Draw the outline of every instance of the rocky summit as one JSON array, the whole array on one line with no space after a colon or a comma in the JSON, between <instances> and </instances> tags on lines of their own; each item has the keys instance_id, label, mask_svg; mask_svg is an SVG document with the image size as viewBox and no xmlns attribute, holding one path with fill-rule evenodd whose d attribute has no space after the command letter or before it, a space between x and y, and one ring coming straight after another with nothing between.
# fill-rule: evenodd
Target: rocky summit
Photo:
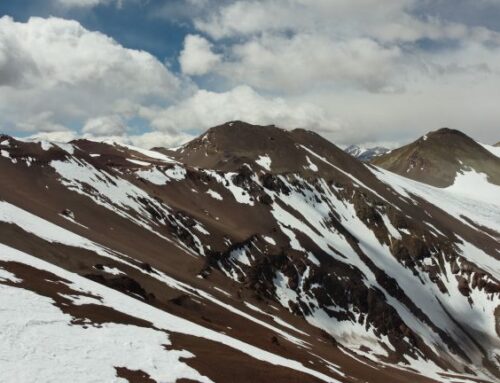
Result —
<instances>
[{"instance_id":1,"label":"rocky summit","mask_svg":"<svg viewBox=\"0 0 500 383\"><path fill-rule=\"evenodd\" d=\"M460 176L475 172L494 189L500 184L500 159L463 133L444 128L364 164L314 132L232 122L213 128L180 148L147 150L110 141L26 142L7 136L0 137L0 339L0 367L10 376L37 374L42 382L71 374L97 374L104 381L155 382L301 382L498 382L500 378L500 205L492 200L458 192Z\"/></svg>"},{"instance_id":2,"label":"rocky summit","mask_svg":"<svg viewBox=\"0 0 500 383\"><path fill-rule=\"evenodd\" d=\"M371 163L403 176L438 187L447 187L453 184L458 174L471 171L485 174L490 183L500 185L500 159L486 148L463 133L459 131L447 128L443 128L426 134L412 143L373 159Z\"/></svg>"}]
</instances>

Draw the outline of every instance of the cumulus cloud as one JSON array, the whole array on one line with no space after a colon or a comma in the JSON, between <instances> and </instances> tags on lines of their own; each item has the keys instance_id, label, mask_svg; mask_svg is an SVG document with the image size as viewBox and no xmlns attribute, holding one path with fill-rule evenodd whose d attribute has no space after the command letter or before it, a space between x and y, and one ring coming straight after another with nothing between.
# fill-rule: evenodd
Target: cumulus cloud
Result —
<instances>
[{"instance_id":1,"label":"cumulus cloud","mask_svg":"<svg viewBox=\"0 0 500 383\"><path fill-rule=\"evenodd\" d=\"M66 143L78 139L85 139L102 142L114 142L126 144L148 149L156 147L172 148L177 147L185 143L194 138L194 136L185 133L179 132L170 133L166 132L150 132L134 135L94 135L90 133L80 134L74 131L68 130L59 130L61 131L43 132L38 133L22 138L17 138L26 141L33 141L37 142L42 140L56 142Z\"/></svg>"},{"instance_id":2,"label":"cumulus cloud","mask_svg":"<svg viewBox=\"0 0 500 383\"><path fill-rule=\"evenodd\" d=\"M193 20L194 25L200 33L210 37L219 51L224 51L224 58L211 69L214 79L223 78L229 88L245 84L261 94L279 95L286 102L292 99L314 105L323 111L324 119L338 121L341 128L328 137L340 143L360 143L379 139L404 142L424 132L445 125L452 126L486 141L495 139L500 113L491 103L500 96L500 35L498 29L482 24L480 14L485 19L485 12L500 14L500 4L490 1L366 0L251 0L222 2L212 1ZM473 13L478 17L469 21L467 15ZM467 13L460 14L460 9L467 9Z\"/></svg>"},{"instance_id":3,"label":"cumulus cloud","mask_svg":"<svg viewBox=\"0 0 500 383\"><path fill-rule=\"evenodd\" d=\"M319 86L324 87L341 87L348 86L364 88L370 91L378 91L396 87L393 77L394 70L402 56L399 47L386 47L373 40L364 38L358 38L345 41L337 41L318 35L300 34L292 37L278 36L265 36L232 46L232 58L224 63L219 69L217 73L224 75L230 82L242 81L260 89L275 91L301 91Z\"/></svg>"},{"instance_id":4,"label":"cumulus cloud","mask_svg":"<svg viewBox=\"0 0 500 383\"><path fill-rule=\"evenodd\" d=\"M181 132L162 132L156 131L154 132L149 132L142 134L138 135L134 135L124 136L122 142L134 145L140 147L148 149L156 147L160 147L169 148L177 147L195 138L195 136L193 135Z\"/></svg>"},{"instance_id":5,"label":"cumulus cloud","mask_svg":"<svg viewBox=\"0 0 500 383\"><path fill-rule=\"evenodd\" d=\"M45 132L58 131L65 128L60 124L53 121L54 112L50 111L42 111L32 115L21 121L17 123L17 128L22 131L30 132L34 131Z\"/></svg>"},{"instance_id":6,"label":"cumulus cloud","mask_svg":"<svg viewBox=\"0 0 500 383\"><path fill-rule=\"evenodd\" d=\"M179 129L183 130L198 129L205 129L232 120L242 120L255 124L277 124L289 128L305 128L331 131L339 128L339 122L334 119L328 119L322 109L311 104L303 102L296 102L276 97L266 97L259 94L247 86L238 86L226 92L219 93L200 89L196 94L169 108L157 110L153 109L144 109L141 115L151 121L152 126L158 129L165 130Z\"/></svg>"},{"instance_id":7,"label":"cumulus cloud","mask_svg":"<svg viewBox=\"0 0 500 383\"><path fill-rule=\"evenodd\" d=\"M498 34L481 26L476 27L436 17L420 17L428 12L426 7L433 9L435 1L417 0L310 0L260 0L242 1L225 2L213 1L205 8L206 12L194 20L195 27L216 39L285 32L298 33L320 33L324 36L328 35L343 39L351 37L370 37L387 42L396 41L415 41L422 38L463 38L471 35L483 40L498 40ZM453 3L447 0L439 3ZM420 15L414 11L421 11Z\"/></svg>"},{"instance_id":8,"label":"cumulus cloud","mask_svg":"<svg viewBox=\"0 0 500 383\"><path fill-rule=\"evenodd\" d=\"M38 133L25 137L19 139L27 141L46 141L66 143L71 141L77 138L77 134L73 131L69 130L59 130L61 131L46 132L42 132Z\"/></svg>"},{"instance_id":9,"label":"cumulus cloud","mask_svg":"<svg viewBox=\"0 0 500 383\"><path fill-rule=\"evenodd\" d=\"M207 73L221 61L221 56L212 52L212 45L208 40L201 36L197 35L186 35L184 42L184 47L179 56L179 60L181 67L183 73L189 75L203 75Z\"/></svg>"},{"instance_id":10,"label":"cumulus cloud","mask_svg":"<svg viewBox=\"0 0 500 383\"><path fill-rule=\"evenodd\" d=\"M126 133L126 126L123 121L120 117L116 115L111 116L104 116L88 119L84 126L82 130L84 133L88 133L96 136L119 135Z\"/></svg>"},{"instance_id":11,"label":"cumulus cloud","mask_svg":"<svg viewBox=\"0 0 500 383\"><path fill-rule=\"evenodd\" d=\"M169 145L190 136L187 132L195 132L231 120L240 119L262 124L277 124L286 128L302 127L319 131L339 144L371 142L379 140L406 142L425 132L445 125L459 129L486 142L498 141L500 82L500 28L496 21L500 15L500 4L493 0L174 0L155 5L155 17L168 17L171 22L191 23L194 29L190 30L177 54L180 73L175 74L162 62L146 52L128 49L102 33L89 31L73 20L32 18L22 24L4 16L0 21L0 123L28 132L59 132L66 126L83 126L82 134L94 137L112 136L130 140L127 123L137 117L156 131L135 135L133 139L145 147L156 141ZM65 4L67 8L89 8L102 4L120 4L114 0L51 0Z\"/></svg>"},{"instance_id":12,"label":"cumulus cloud","mask_svg":"<svg viewBox=\"0 0 500 383\"><path fill-rule=\"evenodd\" d=\"M25 23L15 22L11 17L3 16L0 20L0 122L13 124L24 130L35 130L40 128L30 122L34 117L49 112L53 123L65 124L76 119L84 121L89 118L102 115L110 115L121 111L124 105L140 105L144 103L151 104L158 100L169 100L179 92L180 80L152 55L143 51L127 49L105 35L85 29L78 22L57 18L31 18Z\"/></svg>"},{"instance_id":13,"label":"cumulus cloud","mask_svg":"<svg viewBox=\"0 0 500 383\"><path fill-rule=\"evenodd\" d=\"M408 77L421 70L423 65L434 65L420 45L427 40L442 42L455 41L488 45L500 45L500 33L481 26L471 26L415 13L421 2L414 0L360 0L355 2L348 0L263 0L257 1L212 2L205 15L195 18L194 23L198 30L220 41L226 52L226 58L221 65L213 65L212 70L234 86L242 82L261 90L277 92L302 91L316 87L333 88L337 91L347 88L363 88L370 92L391 92L405 89Z\"/></svg>"}]
</instances>

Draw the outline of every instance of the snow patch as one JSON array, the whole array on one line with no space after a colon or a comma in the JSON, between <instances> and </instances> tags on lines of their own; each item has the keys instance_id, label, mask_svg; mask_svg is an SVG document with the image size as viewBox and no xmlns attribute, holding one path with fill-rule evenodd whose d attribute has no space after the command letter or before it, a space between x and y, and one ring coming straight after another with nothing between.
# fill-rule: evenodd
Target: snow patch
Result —
<instances>
[{"instance_id":1,"label":"snow patch","mask_svg":"<svg viewBox=\"0 0 500 383\"><path fill-rule=\"evenodd\" d=\"M209 189L206 193L210 195L213 198L219 200L223 200L223 197L217 192L211 189Z\"/></svg>"},{"instance_id":2,"label":"snow patch","mask_svg":"<svg viewBox=\"0 0 500 383\"><path fill-rule=\"evenodd\" d=\"M309 156L306 155L306 159L308 163L308 166L304 168L308 169L306 168L308 168L313 171L315 172L319 171L318 170L317 164L316 166L310 159Z\"/></svg>"},{"instance_id":3,"label":"snow patch","mask_svg":"<svg viewBox=\"0 0 500 383\"><path fill-rule=\"evenodd\" d=\"M268 171L271 171L271 162L272 162L271 158L267 155L263 156L259 156L259 157L255 162L260 166Z\"/></svg>"},{"instance_id":4,"label":"snow patch","mask_svg":"<svg viewBox=\"0 0 500 383\"><path fill-rule=\"evenodd\" d=\"M151 165L151 163L134 159L130 159L129 158L125 159L129 162L130 162L137 165L143 166L147 166Z\"/></svg>"},{"instance_id":5,"label":"snow patch","mask_svg":"<svg viewBox=\"0 0 500 383\"><path fill-rule=\"evenodd\" d=\"M276 241L271 237L267 236L263 236L263 239L270 244L274 246L276 246Z\"/></svg>"}]
</instances>

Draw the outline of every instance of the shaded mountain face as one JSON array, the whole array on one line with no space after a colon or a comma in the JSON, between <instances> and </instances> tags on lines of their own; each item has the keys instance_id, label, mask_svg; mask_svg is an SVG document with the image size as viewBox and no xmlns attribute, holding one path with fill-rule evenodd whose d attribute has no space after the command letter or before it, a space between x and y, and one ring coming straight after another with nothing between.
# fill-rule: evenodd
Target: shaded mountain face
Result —
<instances>
[{"instance_id":1,"label":"shaded mountain face","mask_svg":"<svg viewBox=\"0 0 500 383\"><path fill-rule=\"evenodd\" d=\"M368 162L372 160L376 157L380 156L388 152L390 150L380 146L369 148L362 147L355 145L351 145L345 149L345 152L358 159L364 162Z\"/></svg>"},{"instance_id":2,"label":"shaded mountain face","mask_svg":"<svg viewBox=\"0 0 500 383\"><path fill-rule=\"evenodd\" d=\"M176 151L149 151L122 145L81 140L66 144L21 142L4 135L0 141L0 270L2 349L0 380L14 381L21 370L27 381L53 380L56 375L76 381L126 379L132 382L148 381L247 382L408 382L497 381L500 376L500 207L468 200L359 161L316 134L302 130L289 131L234 122L214 128Z\"/></svg>"},{"instance_id":3,"label":"shaded mountain face","mask_svg":"<svg viewBox=\"0 0 500 383\"><path fill-rule=\"evenodd\" d=\"M487 177L487 181L492 184L500 185L500 159L468 136L456 130L444 128L431 132L412 143L373 159L371 163L408 178L439 187L447 187L453 185L458 175L467 172L484 173Z\"/></svg>"}]
</instances>

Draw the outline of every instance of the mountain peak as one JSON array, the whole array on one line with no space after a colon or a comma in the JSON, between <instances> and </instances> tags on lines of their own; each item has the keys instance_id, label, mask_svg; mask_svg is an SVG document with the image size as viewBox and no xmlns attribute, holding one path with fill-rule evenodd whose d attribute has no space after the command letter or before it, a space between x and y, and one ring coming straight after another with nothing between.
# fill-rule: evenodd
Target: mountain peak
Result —
<instances>
[{"instance_id":1,"label":"mountain peak","mask_svg":"<svg viewBox=\"0 0 500 383\"><path fill-rule=\"evenodd\" d=\"M460 131L448 128L442 128L435 131L430 132L413 142L398 149L392 151L373 160L374 164L409 178L436 186L441 187L451 186L454 182L457 174L467 171L473 171L486 174L490 182L500 185L500 159L491 153L467 135Z\"/></svg>"},{"instance_id":2,"label":"mountain peak","mask_svg":"<svg viewBox=\"0 0 500 383\"><path fill-rule=\"evenodd\" d=\"M310 173L329 166L318 158L327 155L328 160L338 165L350 162L357 162L352 165L355 169L361 165L328 140L313 132L303 129L286 130L272 125L263 126L255 125L240 121L232 121L209 129L203 134L174 151L158 148L156 150L172 156L178 160L191 166L224 171L236 171L245 166L252 168L261 168L267 171L277 173ZM307 150L312 150L320 156L311 155Z\"/></svg>"},{"instance_id":3,"label":"mountain peak","mask_svg":"<svg viewBox=\"0 0 500 383\"><path fill-rule=\"evenodd\" d=\"M468 137L467 135L460 131L459 130L446 127L442 127L442 128L436 130L428 133L428 135L454 135L464 137Z\"/></svg>"}]
</instances>

